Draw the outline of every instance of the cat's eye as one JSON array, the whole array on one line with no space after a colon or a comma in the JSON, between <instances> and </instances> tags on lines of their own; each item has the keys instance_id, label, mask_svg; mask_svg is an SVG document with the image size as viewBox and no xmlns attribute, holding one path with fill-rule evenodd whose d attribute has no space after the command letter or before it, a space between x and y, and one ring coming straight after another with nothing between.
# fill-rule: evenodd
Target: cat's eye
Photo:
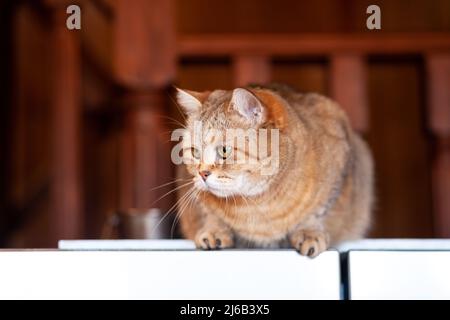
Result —
<instances>
[{"instance_id":1,"label":"cat's eye","mask_svg":"<svg viewBox=\"0 0 450 320\"><path fill-rule=\"evenodd\" d=\"M191 147L191 152L192 156L196 159L200 159L200 153L199 149L195 148L196 147Z\"/></svg>"},{"instance_id":2,"label":"cat's eye","mask_svg":"<svg viewBox=\"0 0 450 320\"><path fill-rule=\"evenodd\" d=\"M231 154L232 150L232 148L228 146L221 146L217 147L217 153L220 158L224 160L228 158Z\"/></svg>"}]
</instances>

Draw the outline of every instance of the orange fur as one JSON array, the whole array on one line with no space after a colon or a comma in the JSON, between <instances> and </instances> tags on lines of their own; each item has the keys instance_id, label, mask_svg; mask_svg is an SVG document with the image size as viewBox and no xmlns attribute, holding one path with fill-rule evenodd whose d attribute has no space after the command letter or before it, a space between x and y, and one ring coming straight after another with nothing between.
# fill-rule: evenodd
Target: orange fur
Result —
<instances>
[{"instance_id":1,"label":"orange fur","mask_svg":"<svg viewBox=\"0 0 450 320\"><path fill-rule=\"evenodd\" d=\"M199 180L199 170L209 170L221 184L220 177L231 177L223 183L232 185L224 196L212 189L195 189L188 205L179 205L182 232L187 238L194 239L198 247L209 249L239 246L276 247L293 246L303 255L313 256L342 241L363 237L369 228L371 208L373 197L373 167L371 154L366 144L351 128L343 110L332 100L317 94L302 94L283 86L274 86L266 88L247 88L259 100L268 113L264 123L249 124L229 105L233 92L214 90L203 103L198 112L189 115L187 128L191 128L193 121L200 120L208 127L222 131L228 128L280 128L280 158L279 167L274 175L264 177L259 171L261 164L215 164L207 165L201 163L178 166L178 177ZM180 189L179 196L187 195L188 187ZM231 180L239 178L240 184Z\"/></svg>"}]
</instances>

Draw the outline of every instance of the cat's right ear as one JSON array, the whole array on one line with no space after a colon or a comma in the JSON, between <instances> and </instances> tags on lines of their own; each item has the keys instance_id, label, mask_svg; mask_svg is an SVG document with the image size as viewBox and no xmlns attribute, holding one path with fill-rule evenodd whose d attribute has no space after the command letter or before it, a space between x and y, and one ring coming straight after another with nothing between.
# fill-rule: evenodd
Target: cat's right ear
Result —
<instances>
[{"instance_id":1,"label":"cat's right ear","mask_svg":"<svg viewBox=\"0 0 450 320\"><path fill-rule=\"evenodd\" d=\"M190 114L197 113L201 108L203 103L209 95L209 92L197 92L189 90L186 90L175 87L176 92L176 96L177 102L186 114Z\"/></svg>"}]
</instances>

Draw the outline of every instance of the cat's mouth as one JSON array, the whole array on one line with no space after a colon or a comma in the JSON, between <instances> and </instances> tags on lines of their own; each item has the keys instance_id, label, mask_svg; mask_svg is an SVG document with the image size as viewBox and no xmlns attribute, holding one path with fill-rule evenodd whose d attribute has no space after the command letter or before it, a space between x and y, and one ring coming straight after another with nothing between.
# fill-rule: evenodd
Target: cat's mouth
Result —
<instances>
[{"instance_id":1,"label":"cat's mouth","mask_svg":"<svg viewBox=\"0 0 450 320\"><path fill-rule=\"evenodd\" d=\"M201 179L197 179L195 185L198 189L209 192L217 196L222 197L230 196L237 193L236 192L237 188L236 189L236 184L232 178L228 178L223 182L213 182L208 180L204 181Z\"/></svg>"}]
</instances>

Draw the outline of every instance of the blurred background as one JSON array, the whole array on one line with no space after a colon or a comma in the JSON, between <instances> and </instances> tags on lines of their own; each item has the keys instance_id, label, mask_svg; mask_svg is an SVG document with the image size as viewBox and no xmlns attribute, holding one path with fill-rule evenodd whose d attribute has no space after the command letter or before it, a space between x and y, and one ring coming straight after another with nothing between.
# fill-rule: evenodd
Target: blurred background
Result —
<instances>
[{"instance_id":1,"label":"blurred background","mask_svg":"<svg viewBox=\"0 0 450 320\"><path fill-rule=\"evenodd\" d=\"M384 0L380 1L334 0L301 1L297 0L176 0L95 0L75 1L53 0L0 1L0 247L56 247L58 239L88 239L134 237L146 236L130 226L130 221L139 224L147 211L165 213L174 205L174 194L158 199L174 188L171 184L154 189L174 179L174 169L170 159L170 132L182 118L173 102L172 85L195 90L228 89L251 82L266 83L272 81L287 83L305 92L312 91L332 96L347 110L354 126L369 142L375 156L377 199L372 237L450 237L450 0ZM77 3L81 8L81 30L68 30L66 7ZM375 3L381 8L381 30L368 30L366 8Z\"/></svg>"}]
</instances>

